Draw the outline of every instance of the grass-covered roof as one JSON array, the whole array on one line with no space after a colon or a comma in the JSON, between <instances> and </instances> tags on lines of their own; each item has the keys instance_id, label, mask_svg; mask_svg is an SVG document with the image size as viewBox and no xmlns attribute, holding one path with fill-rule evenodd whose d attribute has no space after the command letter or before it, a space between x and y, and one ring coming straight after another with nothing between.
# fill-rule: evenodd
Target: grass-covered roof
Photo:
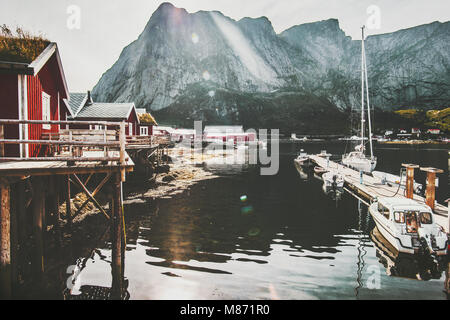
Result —
<instances>
[{"instance_id":1,"label":"grass-covered roof","mask_svg":"<svg viewBox=\"0 0 450 320\"><path fill-rule=\"evenodd\" d=\"M11 29L5 25L0 25L0 61L16 62L25 63L30 63L37 58L48 45L49 45L50 41L46 39L41 35L33 35L19 27L16 28L15 32L11 31Z\"/></svg>"}]
</instances>

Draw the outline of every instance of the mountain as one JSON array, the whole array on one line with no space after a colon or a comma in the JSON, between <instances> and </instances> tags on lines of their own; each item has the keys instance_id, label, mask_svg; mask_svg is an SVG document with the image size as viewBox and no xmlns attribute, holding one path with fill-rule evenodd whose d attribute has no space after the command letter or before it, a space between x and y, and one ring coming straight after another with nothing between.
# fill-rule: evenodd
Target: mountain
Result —
<instances>
[{"instance_id":1,"label":"mountain","mask_svg":"<svg viewBox=\"0 0 450 320\"><path fill-rule=\"evenodd\" d=\"M93 90L93 96L97 101L117 102L132 101L167 120L201 119L217 123L241 123L245 125L274 127L275 123L286 129L302 127L311 121L321 123L313 115L321 112L324 118L332 119L351 107L360 108L360 53L361 41L353 40L340 29L338 20L334 19L299 25L277 35L267 17L246 18L236 21L216 11L190 13L169 3L163 3L153 14L138 39L125 47L116 63L104 73ZM431 108L450 105L450 22L429 24L381 35L369 36L366 42L366 49L371 100L373 106L385 111L402 107Z\"/></svg>"}]
</instances>

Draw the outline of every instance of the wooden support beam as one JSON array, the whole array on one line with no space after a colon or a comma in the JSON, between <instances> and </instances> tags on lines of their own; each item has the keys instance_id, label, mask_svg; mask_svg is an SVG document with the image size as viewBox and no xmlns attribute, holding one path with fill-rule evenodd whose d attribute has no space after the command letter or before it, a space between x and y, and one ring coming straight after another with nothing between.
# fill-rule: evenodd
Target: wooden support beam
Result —
<instances>
[{"instance_id":1,"label":"wooden support beam","mask_svg":"<svg viewBox=\"0 0 450 320\"><path fill-rule=\"evenodd\" d=\"M0 157L4 157L5 155L5 148L4 144L0 144ZM4 139L4 125L0 125L0 139Z\"/></svg>"},{"instance_id":2,"label":"wooden support beam","mask_svg":"<svg viewBox=\"0 0 450 320\"><path fill-rule=\"evenodd\" d=\"M71 203L71 196L70 175L67 175L66 182L66 215L67 223L70 233L72 230L72 222Z\"/></svg>"},{"instance_id":3,"label":"wooden support beam","mask_svg":"<svg viewBox=\"0 0 450 320\"><path fill-rule=\"evenodd\" d=\"M123 290L122 262L122 238L123 230L122 224L121 195L121 178L120 174L118 174L113 185L113 209L111 238L112 246L112 280L111 299L121 299Z\"/></svg>"},{"instance_id":4,"label":"wooden support beam","mask_svg":"<svg viewBox=\"0 0 450 320\"><path fill-rule=\"evenodd\" d=\"M10 185L0 181L0 299L10 299L12 292L11 256L11 245L10 222Z\"/></svg>"},{"instance_id":5,"label":"wooden support beam","mask_svg":"<svg viewBox=\"0 0 450 320\"><path fill-rule=\"evenodd\" d=\"M92 173L91 172L85 181L84 184L86 187L88 183L94 174L93 172Z\"/></svg>"},{"instance_id":6,"label":"wooden support beam","mask_svg":"<svg viewBox=\"0 0 450 320\"><path fill-rule=\"evenodd\" d=\"M91 196L94 197L101 189L104 185L109 179L111 177L111 173L107 173L107 174L104 178L92 193ZM88 199L83 202L83 203L78 209L75 213L74 216L77 216L88 202L92 200L89 197ZM86 187L86 184L85 185Z\"/></svg>"},{"instance_id":7,"label":"wooden support beam","mask_svg":"<svg viewBox=\"0 0 450 320\"><path fill-rule=\"evenodd\" d=\"M37 178L34 178L32 182L33 184L32 214L33 218L33 233L35 244L33 262L33 268L35 279L41 280L45 269L44 266L44 255L43 224L43 219L45 212L45 197L44 184L41 177Z\"/></svg>"},{"instance_id":8,"label":"wooden support beam","mask_svg":"<svg viewBox=\"0 0 450 320\"><path fill-rule=\"evenodd\" d=\"M125 156L126 140L125 127L125 122L122 122L120 126L119 138L120 150L120 165L121 181L125 183L125 172L126 174L125 167L126 163Z\"/></svg>"},{"instance_id":9,"label":"wooden support beam","mask_svg":"<svg viewBox=\"0 0 450 320\"><path fill-rule=\"evenodd\" d=\"M75 180L85 193L99 210L104 214L107 219L111 219L110 218L103 208L97 201L90 192L81 181L76 174L73 174L73 176Z\"/></svg>"}]
</instances>

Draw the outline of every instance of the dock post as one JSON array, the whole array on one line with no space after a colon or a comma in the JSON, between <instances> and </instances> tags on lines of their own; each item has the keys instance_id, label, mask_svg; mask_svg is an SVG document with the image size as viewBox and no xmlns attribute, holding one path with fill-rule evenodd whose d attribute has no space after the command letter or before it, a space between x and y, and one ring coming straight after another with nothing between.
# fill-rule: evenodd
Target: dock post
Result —
<instances>
[{"instance_id":1,"label":"dock post","mask_svg":"<svg viewBox=\"0 0 450 320\"><path fill-rule=\"evenodd\" d=\"M443 173L443 170L434 168L430 168L429 167L425 168L419 168L423 171L427 172L426 191L426 203L433 211L435 207L435 190L436 174L439 173Z\"/></svg>"},{"instance_id":2,"label":"dock post","mask_svg":"<svg viewBox=\"0 0 450 320\"><path fill-rule=\"evenodd\" d=\"M12 281L11 258L11 250L10 205L10 185L2 181L0 183L0 256L0 299L10 299L12 294Z\"/></svg>"},{"instance_id":3,"label":"dock post","mask_svg":"<svg viewBox=\"0 0 450 320\"><path fill-rule=\"evenodd\" d=\"M406 197L410 199L413 199L414 189L414 169L419 168L419 166L418 165L410 164L402 164L403 167L406 167Z\"/></svg>"},{"instance_id":4,"label":"dock post","mask_svg":"<svg viewBox=\"0 0 450 320\"><path fill-rule=\"evenodd\" d=\"M70 175L67 175L66 178L66 214L67 224L70 234L72 230L72 222L71 203L71 196Z\"/></svg>"},{"instance_id":5,"label":"dock post","mask_svg":"<svg viewBox=\"0 0 450 320\"><path fill-rule=\"evenodd\" d=\"M360 176L360 184L364 184L363 181L363 171L361 171L359 172Z\"/></svg>"},{"instance_id":6,"label":"dock post","mask_svg":"<svg viewBox=\"0 0 450 320\"><path fill-rule=\"evenodd\" d=\"M43 217L45 213L45 196L44 185L41 177L33 179L33 197L32 201L33 205L32 209L33 215L33 232L35 245L34 254L33 268L35 279L40 281L44 272L44 262L43 239Z\"/></svg>"},{"instance_id":7,"label":"dock post","mask_svg":"<svg viewBox=\"0 0 450 320\"><path fill-rule=\"evenodd\" d=\"M122 271L122 236L123 232L121 202L121 174L119 173L116 177L113 187L113 206L112 210L113 214L112 219L112 230L111 234L112 252L112 279L111 298L117 300L121 299L123 290Z\"/></svg>"}]
</instances>

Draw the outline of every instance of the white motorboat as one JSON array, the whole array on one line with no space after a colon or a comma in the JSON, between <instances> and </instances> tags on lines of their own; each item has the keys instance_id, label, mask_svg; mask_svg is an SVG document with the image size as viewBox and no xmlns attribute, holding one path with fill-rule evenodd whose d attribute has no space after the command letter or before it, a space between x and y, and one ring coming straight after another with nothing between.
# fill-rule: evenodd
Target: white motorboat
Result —
<instances>
[{"instance_id":1,"label":"white motorboat","mask_svg":"<svg viewBox=\"0 0 450 320\"><path fill-rule=\"evenodd\" d=\"M377 159L373 154L372 131L371 124L370 111L369 96L367 74L367 67L364 43L364 25L362 28L361 67L361 117L360 138L353 136L350 140L362 141L361 143L355 147L355 151L343 155L342 159L342 163L347 166L356 170L371 173L375 168L377 163ZM368 124L368 137L365 137L365 101L364 96L366 93ZM366 156L365 151L366 138L369 140L370 148L370 156Z\"/></svg>"},{"instance_id":2,"label":"white motorboat","mask_svg":"<svg viewBox=\"0 0 450 320\"><path fill-rule=\"evenodd\" d=\"M343 188L344 186L344 179L343 175L338 172L334 170L333 171L329 171L324 173L322 176L322 178L324 182L324 187L327 188Z\"/></svg>"},{"instance_id":3,"label":"white motorboat","mask_svg":"<svg viewBox=\"0 0 450 320\"><path fill-rule=\"evenodd\" d=\"M412 199L391 197L384 197L378 199L369 206L369 211L375 222L379 231L388 242L397 250L404 253L415 254L423 252L439 255L445 255L447 250L446 244L447 240L447 236L443 228L434 221L434 216L431 209L425 204Z\"/></svg>"}]
</instances>

